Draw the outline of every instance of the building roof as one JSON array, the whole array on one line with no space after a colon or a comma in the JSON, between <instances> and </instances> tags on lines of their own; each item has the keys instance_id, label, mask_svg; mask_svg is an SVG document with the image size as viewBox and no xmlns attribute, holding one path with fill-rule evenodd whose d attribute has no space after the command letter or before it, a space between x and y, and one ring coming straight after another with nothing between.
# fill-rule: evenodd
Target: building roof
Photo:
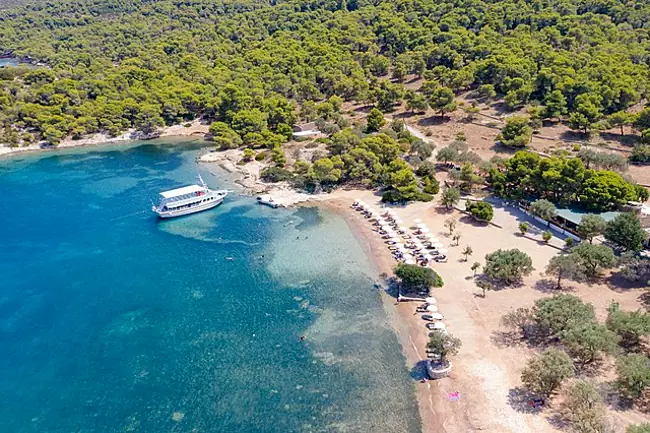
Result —
<instances>
[{"instance_id":1,"label":"building roof","mask_svg":"<svg viewBox=\"0 0 650 433\"><path fill-rule=\"evenodd\" d=\"M622 212L613 211L598 213L583 211L584 210L563 208L561 209L557 209L557 215L577 225L579 225L583 217L587 215L599 215L606 221L612 220Z\"/></svg>"},{"instance_id":2,"label":"building roof","mask_svg":"<svg viewBox=\"0 0 650 433\"><path fill-rule=\"evenodd\" d=\"M184 195L188 194L192 194L201 191L206 190L202 186L196 185L191 185L159 193L163 198L167 199Z\"/></svg>"}]
</instances>

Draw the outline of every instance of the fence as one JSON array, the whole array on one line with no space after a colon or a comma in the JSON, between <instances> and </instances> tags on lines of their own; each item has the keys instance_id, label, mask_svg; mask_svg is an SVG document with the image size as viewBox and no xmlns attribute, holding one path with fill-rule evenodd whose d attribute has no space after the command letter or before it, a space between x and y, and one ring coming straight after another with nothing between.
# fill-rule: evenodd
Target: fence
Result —
<instances>
[{"instance_id":1,"label":"fence","mask_svg":"<svg viewBox=\"0 0 650 433\"><path fill-rule=\"evenodd\" d=\"M571 238L575 241L580 242L581 238L565 228L549 222L537 216L533 215L528 211L524 207L518 206L519 209L531 217L536 221L546 226L550 229L563 235Z\"/></svg>"}]
</instances>

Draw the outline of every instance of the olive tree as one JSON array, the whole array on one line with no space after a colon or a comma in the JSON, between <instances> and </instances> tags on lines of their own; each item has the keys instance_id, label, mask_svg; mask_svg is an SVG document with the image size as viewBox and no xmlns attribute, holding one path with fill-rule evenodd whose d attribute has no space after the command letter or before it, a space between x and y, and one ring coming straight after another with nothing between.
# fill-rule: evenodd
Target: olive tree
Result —
<instances>
[{"instance_id":1,"label":"olive tree","mask_svg":"<svg viewBox=\"0 0 650 433\"><path fill-rule=\"evenodd\" d=\"M427 348L432 350L435 354L439 355L442 362L447 361L447 357L456 355L462 345L461 340L452 336L450 333L433 332L429 334L429 341L427 344Z\"/></svg>"},{"instance_id":2,"label":"olive tree","mask_svg":"<svg viewBox=\"0 0 650 433\"><path fill-rule=\"evenodd\" d=\"M573 295L565 294L560 294L550 297L542 298L537 300L533 309L533 317L540 331L552 336L558 336L563 332L575 327L591 324L596 322L595 313L593 305L589 303L585 303L579 298Z\"/></svg>"},{"instance_id":3,"label":"olive tree","mask_svg":"<svg viewBox=\"0 0 650 433\"><path fill-rule=\"evenodd\" d=\"M451 209L459 202L460 198L460 192L457 188L451 187L445 189L442 194L441 202L447 209Z\"/></svg>"},{"instance_id":4,"label":"olive tree","mask_svg":"<svg viewBox=\"0 0 650 433\"><path fill-rule=\"evenodd\" d=\"M527 254L517 249L504 250L500 249L492 253L486 255L486 263L484 267L484 272L486 276L500 283L507 285L513 284L519 282L523 277L528 275L533 271L532 260Z\"/></svg>"},{"instance_id":5,"label":"olive tree","mask_svg":"<svg viewBox=\"0 0 650 433\"><path fill-rule=\"evenodd\" d=\"M578 227L577 228L577 232L580 237L587 240L592 243L594 237L601 235L605 232L607 224L605 220L600 215L590 214L583 217Z\"/></svg>"},{"instance_id":6,"label":"olive tree","mask_svg":"<svg viewBox=\"0 0 650 433\"><path fill-rule=\"evenodd\" d=\"M426 267L421 267L416 265L400 264L395 268L395 274L401 281L403 286L408 290L414 291L421 289L427 289L431 287L442 287L443 283L441 278L433 269Z\"/></svg>"},{"instance_id":7,"label":"olive tree","mask_svg":"<svg viewBox=\"0 0 650 433\"><path fill-rule=\"evenodd\" d=\"M605 433L609 432L609 427L606 418L606 407L602 397L594 385L583 380L579 380L570 384L566 390L566 395L561 412L576 433Z\"/></svg>"},{"instance_id":8,"label":"olive tree","mask_svg":"<svg viewBox=\"0 0 650 433\"><path fill-rule=\"evenodd\" d=\"M626 433L650 433L650 423L642 423L644 424L632 425L628 426L625 432Z\"/></svg>"},{"instance_id":9,"label":"olive tree","mask_svg":"<svg viewBox=\"0 0 650 433\"><path fill-rule=\"evenodd\" d=\"M571 249L570 255L576 259L581 266L583 266L588 275L594 276L598 275L599 271L603 269L611 268L616 265L617 260L612 249L605 245L599 245L583 243L576 246Z\"/></svg>"},{"instance_id":10,"label":"olive tree","mask_svg":"<svg viewBox=\"0 0 650 433\"><path fill-rule=\"evenodd\" d=\"M639 398L650 385L650 360L645 354L631 354L618 359L616 365L617 379L616 383L617 387L622 394L628 398L635 399Z\"/></svg>"},{"instance_id":11,"label":"olive tree","mask_svg":"<svg viewBox=\"0 0 650 433\"><path fill-rule=\"evenodd\" d=\"M554 204L549 201L544 199L540 199L532 203L529 210L532 214L547 221L551 221L557 214L557 210Z\"/></svg>"},{"instance_id":12,"label":"olive tree","mask_svg":"<svg viewBox=\"0 0 650 433\"><path fill-rule=\"evenodd\" d=\"M639 219L634 213L623 213L606 224L605 237L609 240L615 243L626 250L638 251L642 249L643 242L647 239L647 234L643 228Z\"/></svg>"},{"instance_id":13,"label":"olive tree","mask_svg":"<svg viewBox=\"0 0 650 433\"><path fill-rule=\"evenodd\" d=\"M595 323L587 323L585 324L573 326L563 332L560 338L562 342L572 356L583 364L589 364L599 359L602 353L615 354L618 349L618 344L621 340L621 337L603 325Z\"/></svg>"},{"instance_id":14,"label":"olive tree","mask_svg":"<svg viewBox=\"0 0 650 433\"><path fill-rule=\"evenodd\" d=\"M557 278L557 289L561 289L561 281L565 278L576 280L584 276L584 267L576 260L575 256L568 254L554 256L551 260L550 260L545 270L546 274Z\"/></svg>"},{"instance_id":15,"label":"olive tree","mask_svg":"<svg viewBox=\"0 0 650 433\"><path fill-rule=\"evenodd\" d=\"M529 390L543 396L549 396L559 387L564 380L575 376L575 368L570 358L564 351L553 348L549 348L540 355L530 360L522 372L521 376L521 380Z\"/></svg>"}]
</instances>

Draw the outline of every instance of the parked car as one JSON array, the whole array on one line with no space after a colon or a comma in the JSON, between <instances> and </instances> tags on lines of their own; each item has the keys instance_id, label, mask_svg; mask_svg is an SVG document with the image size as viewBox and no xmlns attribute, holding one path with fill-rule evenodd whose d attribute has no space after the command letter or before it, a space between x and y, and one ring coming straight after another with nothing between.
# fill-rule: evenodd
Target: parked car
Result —
<instances>
[{"instance_id":1,"label":"parked car","mask_svg":"<svg viewBox=\"0 0 650 433\"><path fill-rule=\"evenodd\" d=\"M425 326L430 330L437 331L441 331L446 332L446 326L444 323L440 322L435 322L431 323L427 323Z\"/></svg>"}]
</instances>

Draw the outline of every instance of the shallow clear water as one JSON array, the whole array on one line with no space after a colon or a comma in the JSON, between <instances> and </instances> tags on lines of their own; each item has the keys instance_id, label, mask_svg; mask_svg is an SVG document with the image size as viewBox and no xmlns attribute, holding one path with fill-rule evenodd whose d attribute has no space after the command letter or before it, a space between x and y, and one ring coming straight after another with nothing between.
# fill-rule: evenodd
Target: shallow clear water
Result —
<instances>
[{"instance_id":1,"label":"shallow clear water","mask_svg":"<svg viewBox=\"0 0 650 433\"><path fill-rule=\"evenodd\" d=\"M198 143L177 142L172 144L110 147L0 160L0 276L0 418L4 432L416 432L421 430L413 386L399 346L373 285L376 273L343 220L326 211L311 208L275 210L255 205L252 199L232 194L220 208L180 219L157 221L148 209L157 192L195 181ZM209 186L232 187L225 178L202 172Z\"/></svg>"},{"instance_id":2,"label":"shallow clear water","mask_svg":"<svg viewBox=\"0 0 650 433\"><path fill-rule=\"evenodd\" d=\"M0 68L6 66L17 66L18 64L18 59L14 58L0 58Z\"/></svg>"}]
</instances>

